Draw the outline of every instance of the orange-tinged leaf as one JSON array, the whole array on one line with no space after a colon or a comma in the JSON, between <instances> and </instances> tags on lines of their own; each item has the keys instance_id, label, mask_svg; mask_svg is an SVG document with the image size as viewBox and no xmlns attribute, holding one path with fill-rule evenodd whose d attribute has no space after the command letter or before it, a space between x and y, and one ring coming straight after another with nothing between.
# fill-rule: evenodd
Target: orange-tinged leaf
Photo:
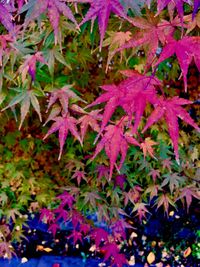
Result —
<instances>
[{"instance_id":1,"label":"orange-tinged leaf","mask_svg":"<svg viewBox=\"0 0 200 267\"><path fill-rule=\"evenodd\" d=\"M148 153L151 157L155 158L154 154L154 150L153 146L158 144L159 143L155 142L148 137L147 137L143 143L141 143L141 146L140 144L142 151L143 149L144 158L146 158L147 154Z\"/></svg>"},{"instance_id":2,"label":"orange-tinged leaf","mask_svg":"<svg viewBox=\"0 0 200 267\"><path fill-rule=\"evenodd\" d=\"M152 252L150 252L147 257L147 261L150 265L151 264L155 261L155 254Z\"/></svg>"},{"instance_id":3,"label":"orange-tinged leaf","mask_svg":"<svg viewBox=\"0 0 200 267\"><path fill-rule=\"evenodd\" d=\"M190 247L189 247L184 251L183 256L184 258L188 257L190 255L192 251Z\"/></svg>"}]
</instances>

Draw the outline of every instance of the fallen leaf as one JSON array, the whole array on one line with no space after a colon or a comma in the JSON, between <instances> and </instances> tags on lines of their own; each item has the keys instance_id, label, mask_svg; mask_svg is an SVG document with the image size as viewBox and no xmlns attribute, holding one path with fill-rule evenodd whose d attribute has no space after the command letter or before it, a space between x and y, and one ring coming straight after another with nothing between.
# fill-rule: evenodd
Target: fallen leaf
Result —
<instances>
[{"instance_id":1,"label":"fallen leaf","mask_svg":"<svg viewBox=\"0 0 200 267\"><path fill-rule=\"evenodd\" d=\"M188 257L191 253L191 248L189 247L184 251L183 256L184 258Z\"/></svg>"},{"instance_id":2,"label":"fallen leaf","mask_svg":"<svg viewBox=\"0 0 200 267\"><path fill-rule=\"evenodd\" d=\"M147 257L147 261L150 265L151 264L155 261L155 254L152 252L150 252Z\"/></svg>"}]
</instances>

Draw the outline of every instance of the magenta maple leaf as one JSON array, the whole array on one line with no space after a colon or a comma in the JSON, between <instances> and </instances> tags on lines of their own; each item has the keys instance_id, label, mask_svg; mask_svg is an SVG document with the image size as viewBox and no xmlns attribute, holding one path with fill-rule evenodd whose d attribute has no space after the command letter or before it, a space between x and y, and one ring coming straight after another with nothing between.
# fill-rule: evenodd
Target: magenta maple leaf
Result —
<instances>
[{"instance_id":1,"label":"magenta maple leaf","mask_svg":"<svg viewBox=\"0 0 200 267\"><path fill-rule=\"evenodd\" d=\"M123 219L118 219L118 220L114 222L111 226L111 228L113 232L114 236L117 232L117 234L121 234L120 235L125 241L126 237L126 229L129 229L134 228Z\"/></svg>"},{"instance_id":2,"label":"magenta maple leaf","mask_svg":"<svg viewBox=\"0 0 200 267\"><path fill-rule=\"evenodd\" d=\"M106 261L110 259L112 260L111 264L113 265L111 266L123 267L127 262L125 255L120 253L120 251L116 243L106 243L102 248L104 251L105 249L104 261Z\"/></svg>"},{"instance_id":3,"label":"magenta maple leaf","mask_svg":"<svg viewBox=\"0 0 200 267\"><path fill-rule=\"evenodd\" d=\"M78 26L74 16L72 12L65 2L61 0L31 0L25 5L24 5L20 11L20 13L27 12L25 19L24 27L28 27L27 26L31 21L36 19L42 15L44 13L48 15L51 24L54 31L55 37L55 43L57 43L58 35L59 22L60 18L60 14L62 14L66 17L70 19L76 26Z\"/></svg>"},{"instance_id":4,"label":"magenta maple leaf","mask_svg":"<svg viewBox=\"0 0 200 267\"><path fill-rule=\"evenodd\" d=\"M80 227L80 232L83 232L84 235L88 234L88 233L90 230L91 226L89 224L83 223L85 224L81 224Z\"/></svg>"},{"instance_id":5,"label":"magenta maple leaf","mask_svg":"<svg viewBox=\"0 0 200 267\"><path fill-rule=\"evenodd\" d=\"M53 211L57 214L58 214L56 218L56 221L59 221L61 219L65 221L65 222L68 221L69 217L69 213L62 207L64 207L62 203L61 204L58 208Z\"/></svg>"},{"instance_id":6,"label":"magenta maple leaf","mask_svg":"<svg viewBox=\"0 0 200 267\"><path fill-rule=\"evenodd\" d=\"M80 223L80 225L83 223L84 219L80 212L79 212L76 210L72 210L72 219L71 217L72 221L72 224L74 229L76 229Z\"/></svg>"},{"instance_id":7,"label":"magenta maple leaf","mask_svg":"<svg viewBox=\"0 0 200 267\"><path fill-rule=\"evenodd\" d=\"M101 242L107 242L108 240L109 233L103 229L101 228L97 228L93 230L91 234L91 237L94 239L96 247L98 248L100 246Z\"/></svg>"},{"instance_id":8,"label":"magenta maple leaf","mask_svg":"<svg viewBox=\"0 0 200 267\"><path fill-rule=\"evenodd\" d=\"M40 214L40 220L42 221L44 218L46 222L49 223L53 223L54 221L54 217L55 217L53 212L50 210L46 208L42 208L44 209L41 209Z\"/></svg>"},{"instance_id":9,"label":"magenta maple leaf","mask_svg":"<svg viewBox=\"0 0 200 267\"><path fill-rule=\"evenodd\" d=\"M75 245L79 240L82 244L83 240L82 233L78 231L74 230L73 230L71 235L68 236L68 239L72 238L73 240L73 244Z\"/></svg>"},{"instance_id":10,"label":"magenta maple leaf","mask_svg":"<svg viewBox=\"0 0 200 267\"><path fill-rule=\"evenodd\" d=\"M152 76L147 76L131 70L125 70L120 72L129 78L122 81L118 86L114 84L101 86L102 89L106 91L106 93L104 93L95 100L95 101L86 107L91 107L102 103L107 101L104 111L100 131L96 139L100 136L112 115L118 106L121 106L129 116L129 125L132 121L133 113L135 114L134 126L132 130L134 134L138 127L144 111L147 103L149 102L153 104L156 102L156 91L155 87L161 85L160 81L156 78Z\"/></svg>"},{"instance_id":11,"label":"magenta maple leaf","mask_svg":"<svg viewBox=\"0 0 200 267\"><path fill-rule=\"evenodd\" d=\"M121 119L121 121L118 124L114 125L110 125L106 127L106 132L99 143L97 144L95 152L92 158L92 161L102 149L105 148L105 151L110 161L110 172L109 179L111 179L115 163L116 163L119 154L121 154L121 157L120 164L118 168L119 169L121 168L125 159L127 153L128 147L128 143L130 143L137 146L141 146L140 145L137 141L137 140L132 137L127 133L124 133L124 127Z\"/></svg>"},{"instance_id":12,"label":"magenta maple leaf","mask_svg":"<svg viewBox=\"0 0 200 267\"><path fill-rule=\"evenodd\" d=\"M90 20L94 21L97 17L98 19L99 28L100 34L100 50L102 47L102 45L108 22L110 15L111 12L124 19L129 20L124 10L124 9L119 0L93 0L91 1L86 1L91 5L85 17L81 22L79 26L83 25L84 23ZM80 1L75 1L78 2Z\"/></svg>"},{"instance_id":13,"label":"magenta maple leaf","mask_svg":"<svg viewBox=\"0 0 200 267\"><path fill-rule=\"evenodd\" d=\"M73 117L72 117L68 114L64 116L60 116L53 119L55 121L43 139L45 139L51 134L57 131L59 131L59 135L60 151L59 155L58 160L60 160L62 154L65 141L67 137L69 130L73 136L77 139L78 139L81 144L82 144L81 138L80 137L76 126L77 122L77 120Z\"/></svg>"},{"instance_id":14,"label":"magenta maple leaf","mask_svg":"<svg viewBox=\"0 0 200 267\"><path fill-rule=\"evenodd\" d=\"M187 91L187 76L188 68L193 59L199 70L200 72L200 57L198 51L200 51L200 37L198 36L185 36L180 40L176 40L172 38L169 39L168 42L164 47L157 62L156 61L156 66L166 59L170 57L174 54L176 54L180 67L182 71L185 88L185 91Z\"/></svg>"},{"instance_id":15,"label":"magenta maple leaf","mask_svg":"<svg viewBox=\"0 0 200 267\"><path fill-rule=\"evenodd\" d=\"M188 185L190 186L185 186L185 187L180 189L181 192L179 198L178 196L177 200L185 198L187 206L187 212L189 212L189 208L192 202L192 197L194 197L198 199L200 199L200 193L197 187L196 187L192 185Z\"/></svg>"},{"instance_id":16,"label":"magenta maple leaf","mask_svg":"<svg viewBox=\"0 0 200 267\"><path fill-rule=\"evenodd\" d=\"M14 18L13 19L12 12L14 11L11 5L10 6L8 2L8 4L3 1L1 1L0 4L0 21L6 29L10 32L12 32L14 30L14 26L13 22Z\"/></svg>"},{"instance_id":17,"label":"magenta maple leaf","mask_svg":"<svg viewBox=\"0 0 200 267\"><path fill-rule=\"evenodd\" d=\"M75 198L69 193L65 191L65 192L60 195L56 197L57 199L61 200L61 206L64 208L67 204L70 208L72 207L75 200Z\"/></svg>"},{"instance_id":18,"label":"magenta maple leaf","mask_svg":"<svg viewBox=\"0 0 200 267\"><path fill-rule=\"evenodd\" d=\"M186 110L181 107L182 105L191 104L192 102L188 100L182 98L176 97L174 97L170 99L166 99L166 100L161 97L158 102L155 106L155 109L150 116L147 121L146 125L143 130L142 133L143 133L153 124L159 120L164 116L165 119L168 126L168 129L170 137L171 138L177 162L179 162L178 144L179 130L178 118L182 119L184 121L193 127L197 130L200 131L200 129L190 116L186 111Z\"/></svg>"}]
</instances>

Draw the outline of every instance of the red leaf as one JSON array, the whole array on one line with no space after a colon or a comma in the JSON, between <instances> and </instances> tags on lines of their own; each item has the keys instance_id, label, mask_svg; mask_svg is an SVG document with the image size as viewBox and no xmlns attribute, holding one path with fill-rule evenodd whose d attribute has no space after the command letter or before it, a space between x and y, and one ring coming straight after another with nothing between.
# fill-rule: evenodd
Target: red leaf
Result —
<instances>
[{"instance_id":1,"label":"red leaf","mask_svg":"<svg viewBox=\"0 0 200 267\"><path fill-rule=\"evenodd\" d=\"M78 231L74 230L73 230L71 235L68 236L68 239L73 238L73 242L74 246L79 240L82 244L83 238L82 237L82 233Z\"/></svg>"},{"instance_id":2,"label":"red leaf","mask_svg":"<svg viewBox=\"0 0 200 267\"><path fill-rule=\"evenodd\" d=\"M52 233L54 237L55 237L57 230L61 229L60 228L58 224L57 223L53 223L53 225L52 223L48 229L48 231Z\"/></svg>"}]
</instances>

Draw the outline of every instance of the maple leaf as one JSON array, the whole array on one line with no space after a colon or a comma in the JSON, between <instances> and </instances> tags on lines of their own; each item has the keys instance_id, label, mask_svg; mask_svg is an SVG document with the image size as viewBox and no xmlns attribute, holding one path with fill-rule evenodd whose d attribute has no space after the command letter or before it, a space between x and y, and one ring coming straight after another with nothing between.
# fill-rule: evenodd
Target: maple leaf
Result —
<instances>
[{"instance_id":1,"label":"maple leaf","mask_svg":"<svg viewBox=\"0 0 200 267\"><path fill-rule=\"evenodd\" d=\"M61 204L58 208L53 211L56 213L58 213L58 215L56 219L56 221L60 221L58 220L63 219L65 222L68 221L69 217L69 213L63 208L64 206L62 202Z\"/></svg>"},{"instance_id":2,"label":"maple leaf","mask_svg":"<svg viewBox=\"0 0 200 267\"><path fill-rule=\"evenodd\" d=\"M83 232L84 235L88 234L91 228L91 226L90 225L85 223L86 224L81 224L80 227L80 232Z\"/></svg>"},{"instance_id":3,"label":"maple leaf","mask_svg":"<svg viewBox=\"0 0 200 267\"><path fill-rule=\"evenodd\" d=\"M36 63L37 61L43 63L43 64L47 64L43 56L42 52L37 52L33 55L26 55L25 58L26 59L24 63L20 66L19 71L22 75L22 81L24 82L26 78L28 72L34 82L35 79L36 71Z\"/></svg>"},{"instance_id":4,"label":"maple leaf","mask_svg":"<svg viewBox=\"0 0 200 267\"><path fill-rule=\"evenodd\" d=\"M1 0L0 5L0 21L7 30L11 33L13 32L14 28L13 19L14 21L13 15L12 17L12 12L14 11L12 7L8 4L10 3L2 2Z\"/></svg>"},{"instance_id":5,"label":"maple leaf","mask_svg":"<svg viewBox=\"0 0 200 267\"><path fill-rule=\"evenodd\" d=\"M122 237L125 241L126 237L126 229L129 229L134 228L123 219L118 219L118 220L114 222L111 226L111 228L113 232L114 235L119 234L121 238Z\"/></svg>"},{"instance_id":6,"label":"maple leaf","mask_svg":"<svg viewBox=\"0 0 200 267\"><path fill-rule=\"evenodd\" d=\"M97 144L95 152L92 158L92 160L99 154L101 150L105 147L105 151L110 161L110 171L109 180L111 179L115 163L116 163L118 155L121 154L121 157L120 164L118 168L119 170L122 166L126 156L128 148L128 143L130 143L137 146L140 146L136 139L135 139L126 133L124 133L123 128L122 120L116 125L110 125L106 127L106 132L100 142Z\"/></svg>"},{"instance_id":7,"label":"maple leaf","mask_svg":"<svg viewBox=\"0 0 200 267\"><path fill-rule=\"evenodd\" d=\"M186 28L187 28L186 35L187 35L197 27L200 28L200 12L198 12L196 16L192 19L192 14L191 14L184 16L184 22L186 22L187 23Z\"/></svg>"},{"instance_id":8,"label":"maple leaf","mask_svg":"<svg viewBox=\"0 0 200 267\"><path fill-rule=\"evenodd\" d=\"M48 229L48 231L52 233L54 237L55 237L55 236L57 232L58 229L59 231L60 227L57 223L54 223L50 225Z\"/></svg>"},{"instance_id":9,"label":"maple leaf","mask_svg":"<svg viewBox=\"0 0 200 267\"><path fill-rule=\"evenodd\" d=\"M96 247L98 248L102 241L106 242L108 241L109 233L103 229L101 228L96 228L92 231L91 236L94 239Z\"/></svg>"},{"instance_id":10,"label":"maple leaf","mask_svg":"<svg viewBox=\"0 0 200 267\"><path fill-rule=\"evenodd\" d=\"M154 182L157 180L155 179L160 177L160 170L159 169L155 170L157 169L152 169L149 173L149 175L151 175L153 179Z\"/></svg>"},{"instance_id":11,"label":"maple leaf","mask_svg":"<svg viewBox=\"0 0 200 267\"><path fill-rule=\"evenodd\" d=\"M23 122L29 110L30 106L31 103L33 107L37 113L39 117L40 121L42 121L39 102L36 96L37 93L33 90L26 90L24 91L20 90L23 91L11 100L11 101L2 111L6 110L7 108L11 108L20 103L21 107L20 111L21 113L21 121L19 127L19 129L21 129Z\"/></svg>"},{"instance_id":12,"label":"maple leaf","mask_svg":"<svg viewBox=\"0 0 200 267\"><path fill-rule=\"evenodd\" d=\"M54 122L51 127L46 134L43 139L45 139L51 134L57 131L59 131L59 136L60 150L58 160L60 160L62 154L65 141L67 137L69 130L75 138L78 139L82 146L82 142L76 127L77 121L75 118L70 116L69 113L64 116L60 116L53 119Z\"/></svg>"},{"instance_id":13,"label":"maple leaf","mask_svg":"<svg viewBox=\"0 0 200 267\"><path fill-rule=\"evenodd\" d=\"M63 208L64 207L67 205L71 208L72 207L75 200L75 198L69 193L65 191L65 192L60 195L56 197L57 199L61 200L61 204Z\"/></svg>"},{"instance_id":14,"label":"maple leaf","mask_svg":"<svg viewBox=\"0 0 200 267\"><path fill-rule=\"evenodd\" d=\"M157 185L156 184L152 185L148 186L149 187L145 190L145 194L151 193L150 194L150 200L151 200L156 196L158 195L158 191L162 189L161 188L160 185Z\"/></svg>"},{"instance_id":15,"label":"maple leaf","mask_svg":"<svg viewBox=\"0 0 200 267\"><path fill-rule=\"evenodd\" d=\"M121 4L123 5L126 12L127 13L129 9L131 9L135 15L139 16L140 14L141 16L141 10L143 7L146 1L146 0L120 0Z\"/></svg>"},{"instance_id":16,"label":"maple leaf","mask_svg":"<svg viewBox=\"0 0 200 267\"><path fill-rule=\"evenodd\" d=\"M42 222L45 218L45 222L49 223L50 224L54 222L54 214L51 210L46 208L42 208L40 212L40 219Z\"/></svg>"},{"instance_id":17,"label":"maple leaf","mask_svg":"<svg viewBox=\"0 0 200 267\"><path fill-rule=\"evenodd\" d=\"M154 150L152 146L156 145L159 143L155 142L148 137L146 138L145 138L144 142L140 144L142 151L143 149L144 158L146 158L147 152L148 152L151 157L154 158L155 158L154 154Z\"/></svg>"},{"instance_id":18,"label":"maple leaf","mask_svg":"<svg viewBox=\"0 0 200 267\"><path fill-rule=\"evenodd\" d=\"M75 170L74 175L73 173L72 179L76 179L79 187L81 182L82 179L86 181L87 183L87 178L85 176L86 173L83 171L79 170Z\"/></svg>"},{"instance_id":19,"label":"maple leaf","mask_svg":"<svg viewBox=\"0 0 200 267\"><path fill-rule=\"evenodd\" d=\"M187 76L188 68L193 59L195 63L199 70L200 72L200 59L198 51L200 50L200 37L198 36L185 36L180 40L176 40L172 38L169 39L167 44L164 46L159 58L157 62L156 61L156 66L158 66L161 62L170 57L174 54L176 54L180 67L182 71L184 83L185 91L187 91Z\"/></svg>"},{"instance_id":20,"label":"maple leaf","mask_svg":"<svg viewBox=\"0 0 200 267\"><path fill-rule=\"evenodd\" d=\"M163 169L168 169L171 173L171 168L172 162L169 158L162 160Z\"/></svg>"},{"instance_id":21,"label":"maple leaf","mask_svg":"<svg viewBox=\"0 0 200 267\"><path fill-rule=\"evenodd\" d=\"M169 194L161 194L156 201L157 209L163 205L165 213L168 215L169 205L170 205L176 208L176 206L174 202L172 200L168 195Z\"/></svg>"},{"instance_id":22,"label":"maple leaf","mask_svg":"<svg viewBox=\"0 0 200 267\"><path fill-rule=\"evenodd\" d=\"M155 15L159 15L162 10L168 5L169 10L174 10L176 8L180 17L181 21L183 21L183 15L184 13L183 4L186 3L190 5L192 5L192 1L190 0L157 0L157 14Z\"/></svg>"},{"instance_id":23,"label":"maple leaf","mask_svg":"<svg viewBox=\"0 0 200 267\"><path fill-rule=\"evenodd\" d=\"M150 13L147 13L147 19L146 19L142 17L136 17L132 19L132 24L140 29L140 31L135 33L134 35L128 42L123 45L118 49L115 50L114 53L119 51L121 52L122 50L130 48L147 47L147 55L146 68L147 68L152 65L152 63L156 57L156 53L160 43L164 45L169 37L169 36L173 36L174 30L175 32L175 27L180 25L180 22L175 19L171 22L165 20L161 20L161 21L157 18L155 18L154 14Z\"/></svg>"},{"instance_id":24,"label":"maple leaf","mask_svg":"<svg viewBox=\"0 0 200 267\"><path fill-rule=\"evenodd\" d=\"M175 154L176 160L179 164L178 142L179 132L179 130L178 117L186 122L193 127L198 131L200 131L200 129L187 112L181 107L182 105L191 104L192 102L188 100L182 98L176 97L169 99L164 100L161 96L158 102L155 106L154 110L148 119L146 125L143 130L142 133L143 133L153 124L159 120L164 116L166 120L168 127L169 134L172 141L173 146Z\"/></svg>"},{"instance_id":25,"label":"maple leaf","mask_svg":"<svg viewBox=\"0 0 200 267\"><path fill-rule=\"evenodd\" d=\"M111 12L116 14L118 16L126 20L130 20L129 19L124 11L123 6L121 5L119 0L95 0L91 1L86 1L89 2L91 6L90 7L84 18L79 25L80 26L84 24L86 22L90 20L94 21L97 17L98 19L99 28L100 34L100 50L102 47L103 41L107 26L110 15ZM80 1L75 1L78 2Z\"/></svg>"},{"instance_id":26,"label":"maple leaf","mask_svg":"<svg viewBox=\"0 0 200 267\"><path fill-rule=\"evenodd\" d=\"M114 84L101 86L102 89L106 91L106 93L104 93L95 100L94 102L87 106L87 108L100 104L104 102L107 102L104 110L102 122L100 131L96 139L96 141L101 134L108 122L114 112L118 106L122 107L128 115L129 119L129 124L131 124L133 113L135 113L134 124L132 129L132 133L136 132L147 103L149 102L153 104L157 101L156 91L155 87L161 85L160 81L156 78L152 76L148 76L141 74L136 71L128 70L121 71L121 73L129 78L122 81L118 86Z\"/></svg>"},{"instance_id":27,"label":"maple leaf","mask_svg":"<svg viewBox=\"0 0 200 267\"><path fill-rule=\"evenodd\" d=\"M71 218L73 227L75 230L78 226L79 225L83 224L84 220L84 219L81 213L74 209L72 211L72 216Z\"/></svg>"},{"instance_id":28,"label":"maple leaf","mask_svg":"<svg viewBox=\"0 0 200 267\"><path fill-rule=\"evenodd\" d=\"M83 141L84 138L88 128L90 126L94 131L99 132L100 130L99 123L98 125L98 120L101 120L103 116L98 113L102 110L93 110L95 111L91 111L91 112L84 115L80 118L78 120L78 125L80 122L81 134L81 140Z\"/></svg>"},{"instance_id":29,"label":"maple leaf","mask_svg":"<svg viewBox=\"0 0 200 267\"><path fill-rule=\"evenodd\" d=\"M14 249L12 245L11 244L11 243L5 241L1 241L0 244L0 253L1 257L4 256L2 257L7 256L9 260L10 259L11 259L13 255L17 256L16 255L14 252Z\"/></svg>"},{"instance_id":30,"label":"maple leaf","mask_svg":"<svg viewBox=\"0 0 200 267\"><path fill-rule=\"evenodd\" d=\"M63 113L64 111L63 115L68 113L69 101L69 99L73 99L79 101L81 101L85 103L86 102L75 93L71 90L69 89L73 87L73 85L66 85L60 89L56 89L51 92L51 94L48 105L46 113L47 112L53 104L54 104L58 99L62 107Z\"/></svg>"},{"instance_id":31,"label":"maple leaf","mask_svg":"<svg viewBox=\"0 0 200 267\"><path fill-rule=\"evenodd\" d=\"M24 28L26 28L29 23L34 20L38 18L43 14L47 14L55 34L55 43L56 45L59 33L58 27L59 28L60 15L62 14L67 18L68 18L77 26L78 26L73 14L69 7L68 7L64 1L60 0L29 0L28 3L23 6L20 11L20 14L26 12L25 20L24 24Z\"/></svg>"},{"instance_id":32,"label":"maple leaf","mask_svg":"<svg viewBox=\"0 0 200 267\"><path fill-rule=\"evenodd\" d=\"M109 64L110 64L112 59L114 55L115 50L119 48L120 47L122 47L125 43L131 39L131 32L129 31L124 32L120 31L120 32L109 31L106 33L110 36L103 42L103 47L109 46L108 57L106 67L105 73L106 71L106 74L109 68ZM121 52L120 50L120 62L122 62L123 54L122 50Z\"/></svg>"},{"instance_id":33,"label":"maple leaf","mask_svg":"<svg viewBox=\"0 0 200 267\"><path fill-rule=\"evenodd\" d=\"M141 202L142 203L136 203L132 211L132 213L136 212L136 214L138 217L141 222L143 218L146 218L146 213L150 213L146 207L146 204Z\"/></svg>"},{"instance_id":34,"label":"maple leaf","mask_svg":"<svg viewBox=\"0 0 200 267\"><path fill-rule=\"evenodd\" d=\"M89 204L95 209L97 206L97 200L99 200L103 199L99 196L100 195L94 192L87 192L82 195L86 198L84 200L84 206L85 204Z\"/></svg>"},{"instance_id":35,"label":"maple leaf","mask_svg":"<svg viewBox=\"0 0 200 267\"><path fill-rule=\"evenodd\" d=\"M200 0L194 0L194 7L192 16L193 20L200 6Z\"/></svg>"},{"instance_id":36,"label":"maple leaf","mask_svg":"<svg viewBox=\"0 0 200 267\"><path fill-rule=\"evenodd\" d=\"M73 242L74 246L79 240L82 244L83 240L82 233L78 231L74 230L73 230L71 235L68 236L68 239L73 238Z\"/></svg>"},{"instance_id":37,"label":"maple leaf","mask_svg":"<svg viewBox=\"0 0 200 267\"><path fill-rule=\"evenodd\" d=\"M105 177L108 181L109 179L109 167L102 165L100 165L96 167L96 169L98 173L98 178L96 179L101 180L102 177Z\"/></svg>"},{"instance_id":38,"label":"maple leaf","mask_svg":"<svg viewBox=\"0 0 200 267\"><path fill-rule=\"evenodd\" d=\"M187 185L189 186L185 186L185 187L180 189L181 192L179 198L178 196L177 200L185 198L187 206L187 212L189 212L189 208L192 202L192 197L194 197L198 199L200 199L200 193L197 187L196 187L192 185Z\"/></svg>"},{"instance_id":39,"label":"maple leaf","mask_svg":"<svg viewBox=\"0 0 200 267\"><path fill-rule=\"evenodd\" d=\"M180 177L178 174L179 173L171 173L173 174L169 173L171 174L166 174L162 176L166 178L162 181L161 187L167 186L165 185L169 184L169 186L171 194L172 194L172 193L175 189L180 187L180 185L184 183L186 179L186 177L181 175Z\"/></svg>"}]
</instances>

